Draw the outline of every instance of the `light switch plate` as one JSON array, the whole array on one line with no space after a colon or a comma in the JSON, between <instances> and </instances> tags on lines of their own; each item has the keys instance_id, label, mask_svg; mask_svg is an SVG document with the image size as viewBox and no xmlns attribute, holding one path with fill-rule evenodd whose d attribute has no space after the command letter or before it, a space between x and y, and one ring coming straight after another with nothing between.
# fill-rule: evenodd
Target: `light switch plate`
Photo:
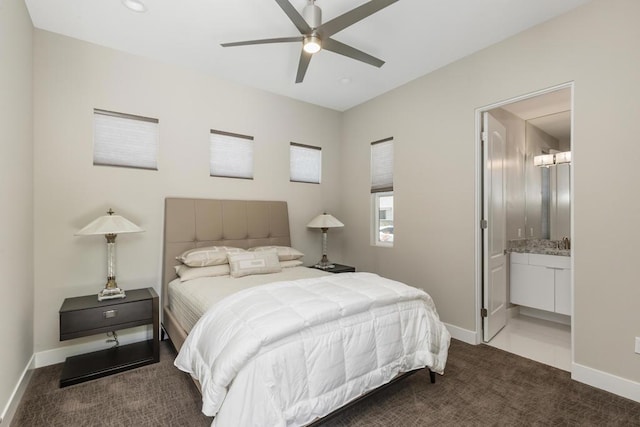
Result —
<instances>
[{"instance_id":1,"label":"light switch plate","mask_svg":"<svg viewBox=\"0 0 640 427\"><path fill-rule=\"evenodd\" d=\"M640 337L636 337L635 340L635 353L636 353L640 354Z\"/></svg>"}]
</instances>

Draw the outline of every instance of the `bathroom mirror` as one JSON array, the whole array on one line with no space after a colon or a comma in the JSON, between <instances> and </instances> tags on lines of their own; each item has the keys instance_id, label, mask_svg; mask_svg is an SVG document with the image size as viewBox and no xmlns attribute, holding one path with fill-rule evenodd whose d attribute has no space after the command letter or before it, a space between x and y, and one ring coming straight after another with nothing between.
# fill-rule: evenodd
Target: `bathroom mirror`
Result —
<instances>
[{"instance_id":1,"label":"bathroom mirror","mask_svg":"<svg viewBox=\"0 0 640 427\"><path fill-rule=\"evenodd\" d=\"M560 240L564 237L570 236L570 173L571 163L565 163L544 167L534 166L534 157L543 154L550 154L571 151L571 110L526 120L525 128L525 228L526 238Z\"/></svg>"}]
</instances>

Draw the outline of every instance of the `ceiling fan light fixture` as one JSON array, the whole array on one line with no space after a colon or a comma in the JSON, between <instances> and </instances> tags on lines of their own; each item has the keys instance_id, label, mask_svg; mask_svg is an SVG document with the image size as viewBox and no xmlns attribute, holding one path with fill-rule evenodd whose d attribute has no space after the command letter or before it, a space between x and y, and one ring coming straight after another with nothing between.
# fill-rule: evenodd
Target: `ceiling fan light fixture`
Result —
<instances>
[{"instance_id":1,"label":"ceiling fan light fixture","mask_svg":"<svg viewBox=\"0 0 640 427\"><path fill-rule=\"evenodd\" d=\"M147 8L145 4L140 0L122 0L122 4L129 9L135 12L137 12L142 13L147 11Z\"/></svg>"},{"instance_id":2,"label":"ceiling fan light fixture","mask_svg":"<svg viewBox=\"0 0 640 427\"><path fill-rule=\"evenodd\" d=\"M312 54L316 53L320 51L322 47L320 38L314 35L309 36L305 37L303 45L303 48L305 52Z\"/></svg>"}]
</instances>

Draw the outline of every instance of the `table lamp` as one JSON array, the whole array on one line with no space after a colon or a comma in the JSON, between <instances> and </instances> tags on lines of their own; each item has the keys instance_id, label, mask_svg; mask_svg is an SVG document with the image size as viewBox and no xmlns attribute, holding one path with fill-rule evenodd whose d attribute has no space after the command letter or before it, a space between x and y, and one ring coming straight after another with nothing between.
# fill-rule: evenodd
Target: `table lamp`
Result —
<instances>
[{"instance_id":1,"label":"table lamp","mask_svg":"<svg viewBox=\"0 0 640 427\"><path fill-rule=\"evenodd\" d=\"M100 301L108 299L123 298L126 296L124 290L119 288L116 282L115 265L116 260L115 247L116 234L143 232L144 230L139 227L120 215L115 215L112 209L108 210L107 214L98 218L77 232L75 235L83 236L88 235L104 235L107 242L107 282L104 289L99 292L98 299Z\"/></svg>"},{"instance_id":2,"label":"table lamp","mask_svg":"<svg viewBox=\"0 0 640 427\"><path fill-rule=\"evenodd\" d=\"M320 228L322 231L322 258L314 267L321 269L329 269L336 266L328 260L327 253L327 232L329 228L343 227L345 225L331 215L326 213L324 213L317 216L307 224L307 228Z\"/></svg>"}]
</instances>

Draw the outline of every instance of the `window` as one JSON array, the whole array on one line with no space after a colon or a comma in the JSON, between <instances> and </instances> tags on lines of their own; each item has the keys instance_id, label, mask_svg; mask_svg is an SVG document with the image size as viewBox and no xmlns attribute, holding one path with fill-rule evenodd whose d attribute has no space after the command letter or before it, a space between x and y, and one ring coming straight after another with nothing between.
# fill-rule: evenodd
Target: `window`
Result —
<instances>
[{"instance_id":1,"label":"window","mask_svg":"<svg viewBox=\"0 0 640 427\"><path fill-rule=\"evenodd\" d=\"M246 179L253 179L253 137L237 134L214 130L211 130L210 143L210 175L217 177L239 178Z\"/></svg>"},{"instance_id":2,"label":"window","mask_svg":"<svg viewBox=\"0 0 640 427\"><path fill-rule=\"evenodd\" d=\"M314 183L319 184L321 181L321 175L322 155L321 148L290 142L290 181L295 182Z\"/></svg>"},{"instance_id":3,"label":"window","mask_svg":"<svg viewBox=\"0 0 640 427\"><path fill-rule=\"evenodd\" d=\"M102 110L94 108L94 150L93 165L116 166L157 170L158 130L158 120L150 118Z\"/></svg>"},{"instance_id":4,"label":"window","mask_svg":"<svg viewBox=\"0 0 640 427\"><path fill-rule=\"evenodd\" d=\"M392 246L394 239L394 209L393 180L393 137L371 143L371 188L373 211L373 236L372 241L375 245L384 246Z\"/></svg>"}]
</instances>

